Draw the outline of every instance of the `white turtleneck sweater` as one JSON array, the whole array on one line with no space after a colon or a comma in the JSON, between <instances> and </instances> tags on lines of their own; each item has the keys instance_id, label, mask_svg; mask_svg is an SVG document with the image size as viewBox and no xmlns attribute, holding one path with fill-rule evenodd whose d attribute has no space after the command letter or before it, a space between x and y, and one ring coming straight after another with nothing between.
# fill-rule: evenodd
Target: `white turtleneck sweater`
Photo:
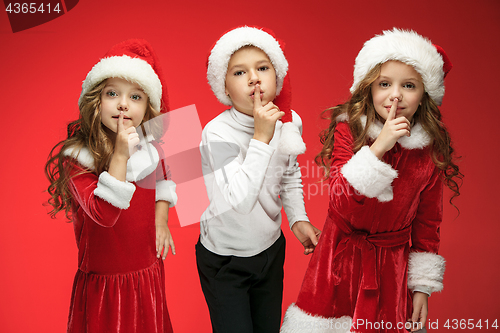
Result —
<instances>
[{"instance_id":1,"label":"white turtleneck sweater","mask_svg":"<svg viewBox=\"0 0 500 333\"><path fill-rule=\"evenodd\" d=\"M254 118L232 109L225 111L208 123L202 133L202 140L200 146L204 179L210 204L201 217L201 233L200 240L204 247L217 254L247 257L255 255L270 247L281 235L281 208L284 207L290 227L297 221L309 221L305 211L300 170L296 156L284 155L277 149L281 133L282 123L277 121L274 136L269 145L254 139ZM293 111L293 123L297 125L301 133L302 125L300 117Z\"/></svg>"}]
</instances>

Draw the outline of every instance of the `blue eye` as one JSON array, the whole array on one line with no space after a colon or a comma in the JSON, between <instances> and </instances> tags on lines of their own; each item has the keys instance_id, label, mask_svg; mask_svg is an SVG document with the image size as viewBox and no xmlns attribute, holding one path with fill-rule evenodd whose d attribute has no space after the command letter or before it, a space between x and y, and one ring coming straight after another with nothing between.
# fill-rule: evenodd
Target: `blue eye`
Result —
<instances>
[{"instance_id":1,"label":"blue eye","mask_svg":"<svg viewBox=\"0 0 500 333\"><path fill-rule=\"evenodd\" d=\"M115 97L118 95L113 91L109 91L105 94L111 97Z\"/></svg>"},{"instance_id":2,"label":"blue eye","mask_svg":"<svg viewBox=\"0 0 500 333\"><path fill-rule=\"evenodd\" d=\"M241 71L236 71L236 73L235 71L233 75L238 76L244 75L242 74L245 72Z\"/></svg>"},{"instance_id":3,"label":"blue eye","mask_svg":"<svg viewBox=\"0 0 500 333\"><path fill-rule=\"evenodd\" d=\"M142 97L139 95L135 94L130 97L134 100L140 100Z\"/></svg>"},{"instance_id":4,"label":"blue eye","mask_svg":"<svg viewBox=\"0 0 500 333\"><path fill-rule=\"evenodd\" d=\"M407 83L402 86L405 88L410 89L414 89L416 87L415 84L411 83Z\"/></svg>"},{"instance_id":5,"label":"blue eye","mask_svg":"<svg viewBox=\"0 0 500 333\"><path fill-rule=\"evenodd\" d=\"M269 69L269 67L267 66L263 66L258 69L260 71L265 71Z\"/></svg>"},{"instance_id":6,"label":"blue eye","mask_svg":"<svg viewBox=\"0 0 500 333\"><path fill-rule=\"evenodd\" d=\"M381 87L386 88L390 86L391 85L387 82L380 82L379 85Z\"/></svg>"}]
</instances>

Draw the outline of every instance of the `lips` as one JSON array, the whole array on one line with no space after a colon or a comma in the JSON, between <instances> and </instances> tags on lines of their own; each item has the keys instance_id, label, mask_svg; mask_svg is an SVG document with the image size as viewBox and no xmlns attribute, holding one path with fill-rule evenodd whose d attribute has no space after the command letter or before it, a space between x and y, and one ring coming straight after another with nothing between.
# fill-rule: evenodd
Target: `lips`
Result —
<instances>
[{"instance_id":1,"label":"lips","mask_svg":"<svg viewBox=\"0 0 500 333\"><path fill-rule=\"evenodd\" d=\"M126 120L131 120L131 118L126 116L125 115L123 119ZM118 116L112 116L112 118L117 119L120 117Z\"/></svg>"},{"instance_id":2,"label":"lips","mask_svg":"<svg viewBox=\"0 0 500 333\"><path fill-rule=\"evenodd\" d=\"M400 111L404 109L404 107L397 107L396 112ZM390 110L392 106L385 106L383 107L387 109L387 111L391 111Z\"/></svg>"},{"instance_id":3,"label":"lips","mask_svg":"<svg viewBox=\"0 0 500 333\"><path fill-rule=\"evenodd\" d=\"M252 90L250 95L253 100L254 97L255 89ZM261 89L260 94L261 100L263 97L264 93Z\"/></svg>"}]
</instances>

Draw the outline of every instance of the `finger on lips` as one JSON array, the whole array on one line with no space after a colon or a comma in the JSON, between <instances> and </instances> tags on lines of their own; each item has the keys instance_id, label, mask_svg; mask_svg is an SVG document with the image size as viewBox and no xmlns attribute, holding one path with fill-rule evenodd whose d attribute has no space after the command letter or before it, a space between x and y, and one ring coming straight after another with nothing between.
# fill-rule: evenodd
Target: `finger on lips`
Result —
<instances>
[{"instance_id":1,"label":"finger on lips","mask_svg":"<svg viewBox=\"0 0 500 333\"><path fill-rule=\"evenodd\" d=\"M118 118L117 131L117 132L121 132L124 128L124 112L122 111L121 110Z\"/></svg>"},{"instance_id":2,"label":"finger on lips","mask_svg":"<svg viewBox=\"0 0 500 333\"><path fill-rule=\"evenodd\" d=\"M398 98L394 98L392 105L390 109L389 114L387 120L391 120L395 119L397 107L399 102Z\"/></svg>"},{"instance_id":3,"label":"finger on lips","mask_svg":"<svg viewBox=\"0 0 500 333\"><path fill-rule=\"evenodd\" d=\"M254 110L258 109L258 108L262 107L262 104L260 96L260 85L258 84L255 85L254 94Z\"/></svg>"}]
</instances>

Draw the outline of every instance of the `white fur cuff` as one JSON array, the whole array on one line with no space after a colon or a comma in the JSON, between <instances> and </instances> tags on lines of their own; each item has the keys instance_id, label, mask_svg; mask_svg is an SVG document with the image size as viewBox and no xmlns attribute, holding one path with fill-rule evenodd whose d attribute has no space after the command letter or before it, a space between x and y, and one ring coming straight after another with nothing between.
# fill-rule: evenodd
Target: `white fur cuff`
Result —
<instances>
[{"instance_id":1,"label":"white fur cuff","mask_svg":"<svg viewBox=\"0 0 500 333\"><path fill-rule=\"evenodd\" d=\"M376 197L381 203L393 200L392 182L398 175L397 171L393 169L390 165L380 160L373 154L368 146L364 146L342 167L341 172L347 181L359 192L367 197L372 198Z\"/></svg>"},{"instance_id":2,"label":"white fur cuff","mask_svg":"<svg viewBox=\"0 0 500 333\"><path fill-rule=\"evenodd\" d=\"M413 290L418 286L422 286L429 287L431 292L441 291L443 288L443 277L445 269L445 261L442 256L428 252L413 252L409 255L408 278L408 289Z\"/></svg>"},{"instance_id":3,"label":"white fur cuff","mask_svg":"<svg viewBox=\"0 0 500 333\"><path fill-rule=\"evenodd\" d=\"M340 318L327 318L308 314L303 311L293 303L292 303L286 312L280 332L285 333L345 333L349 332L352 322L352 318L348 316L344 316Z\"/></svg>"},{"instance_id":4,"label":"white fur cuff","mask_svg":"<svg viewBox=\"0 0 500 333\"><path fill-rule=\"evenodd\" d=\"M109 174L109 173L105 171L100 174L96 189L94 191L94 195L104 200L114 206L121 209L126 209L130 206L130 202L135 191L135 185L128 182L123 182L118 180Z\"/></svg>"},{"instance_id":5,"label":"white fur cuff","mask_svg":"<svg viewBox=\"0 0 500 333\"><path fill-rule=\"evenodd\" d=\"M156 201L162 200L166 201L170 203L169 207L173 207L176 205L178 198L176 192L176 184L171 180L161 180L156 183Z\"/></svg>"}]
</instances>

